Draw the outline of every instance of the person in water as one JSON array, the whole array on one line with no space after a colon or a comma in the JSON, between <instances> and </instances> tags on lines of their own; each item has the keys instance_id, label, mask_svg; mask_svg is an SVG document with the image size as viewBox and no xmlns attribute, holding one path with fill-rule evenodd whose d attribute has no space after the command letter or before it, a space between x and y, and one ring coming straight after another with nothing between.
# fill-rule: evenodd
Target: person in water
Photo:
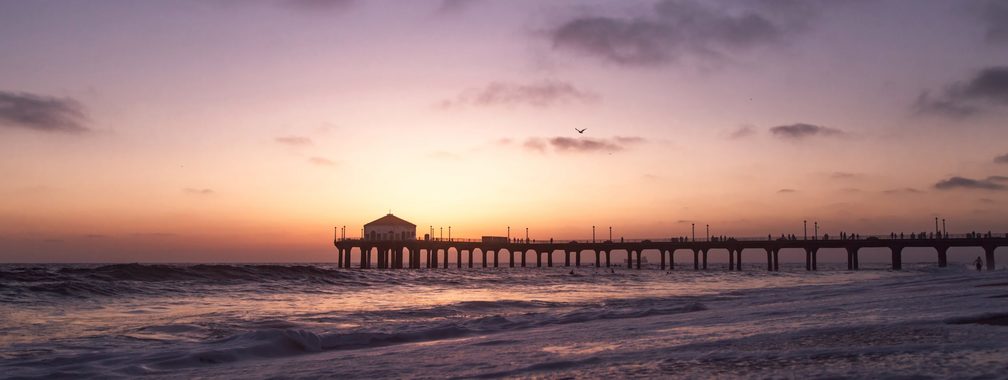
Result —
<instances>
[{"instance_id":1,"label":"person in water","mask_svg":"<svg viewBox=\"0 0 1008 380\"><path fill-rule=\"evenodd\" d=\"M981 271L983 262L981 258L978 256L974 262L974 264L976 268L977 271Z\"/></svg>"}]
</instances>

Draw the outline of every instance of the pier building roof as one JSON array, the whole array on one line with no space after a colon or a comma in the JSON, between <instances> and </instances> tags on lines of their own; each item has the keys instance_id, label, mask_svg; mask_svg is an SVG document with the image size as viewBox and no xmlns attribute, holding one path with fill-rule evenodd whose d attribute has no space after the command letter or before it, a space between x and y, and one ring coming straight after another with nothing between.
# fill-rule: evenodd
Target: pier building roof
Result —
<instances>
[{"instance_id":1,"label":"pier building roof","mask_svg":"<svg viewBox=\"0 0 1008 380\"><path fill-rule=\"evenodd\" d=\"M364 225L365 227L372 226L397 226L416 227L416 225L393 215L394 214L389 213L387 215L368 223Z\"/></svg>"}]
</instances>

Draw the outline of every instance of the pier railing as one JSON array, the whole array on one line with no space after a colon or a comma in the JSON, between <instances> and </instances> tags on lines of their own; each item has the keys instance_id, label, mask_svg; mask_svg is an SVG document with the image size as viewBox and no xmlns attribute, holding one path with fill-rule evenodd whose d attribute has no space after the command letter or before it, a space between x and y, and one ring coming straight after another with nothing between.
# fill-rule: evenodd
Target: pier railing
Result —
<instances>
[{"instance_id":1,"label":"pier railing","mask_svg":"<svg viewBox=\"0 0 1008 380\"><path fill-rule=\"evenodd\" d=\"M812 241L823 240L832 241L881 240L904 241L966 239L1008 238L1008 233L982 233L950 234L916 233L911 234L905 233L900 233L881 235L847 235L843 238L835 235L825 235L804 237L800 236L789 237L773 236L718 237L690 239L673 237L669 238L600 239L512 239L501 242L508 244L583 243L587 244L596 243L614 243L681 242L685 243L694 242L721 242L744 241L752 242L761 241ZM433 238L428 240L414 239L416 241L473 243L483 243L482 238L454 238ZM337 238L336 241L372 241L371 239L362 239L358 237L348 237L346 238ZM379 239L374 241L389 241Z\"/></svg>"}]
</instances>

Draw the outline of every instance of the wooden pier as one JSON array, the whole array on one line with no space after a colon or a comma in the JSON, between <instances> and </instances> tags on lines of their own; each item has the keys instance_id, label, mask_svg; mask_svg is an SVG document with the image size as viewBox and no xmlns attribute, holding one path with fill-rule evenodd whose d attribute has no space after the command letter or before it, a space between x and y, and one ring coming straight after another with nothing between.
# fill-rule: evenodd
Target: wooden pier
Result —
<instances>
[{"instance_id":1,"label":"wooden pier","mask_svg":"<svg viewBox=\"0 0 1008 380\"><path fill-rule=\"evenodd\" d=\"M747 239L726 239L722 241L687 241L683 239L604 242L579 241L557 242L526 241L504 242L485 242L474 239L434 240L398 240L335 239L334 244L338 251L338 266L350 269L352 248L359 249L360 268L371 268L371 261L377 262L375 268L389 269L420 268L449 268L449 252L454 249L457 268L490 267L501 267L500 256L506 254L508 267L554 267L553 255L557 250L564 253L563 267L580 267L583 254L594 254L594 266L599 267L604 262L606 267L612 266L615 252L626 253L626 265L640 270L642 251L655 250L660 254L660 269L675 269L673 255L681 251L688 251L693 255L693 270L706 270L710 250L727 250L729 258L729 270L741 270L742 253L766 256L767 271L779 271L779 252L783 249L799 249L804 251L806 270L817 270L818 252L822 249L842 249L847 251L847 269L853 270L859 269L859 251L864 248L888 248L891 252L892 270L902 269L902 251L907 248L934 248L937 253L937 262L940 267L946 267L948 250L954 247L975 247L984 249L986 270L995 270L995 248L1008 246L1008 238L1001 235L986 237L974 236L912 239L869 237L864 239L830 240L781 239L771 240ZM427 260L421 260L423 254Z\"/></svg>"}]
</instances>

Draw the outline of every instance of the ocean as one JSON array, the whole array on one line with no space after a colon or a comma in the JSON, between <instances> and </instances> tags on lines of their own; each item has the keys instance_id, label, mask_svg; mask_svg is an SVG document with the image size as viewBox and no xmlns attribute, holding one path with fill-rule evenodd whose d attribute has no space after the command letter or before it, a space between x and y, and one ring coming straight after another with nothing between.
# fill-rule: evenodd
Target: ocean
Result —
<instances>
[{"instance_id":1,"label":"ocean","mask_svg":"<svg viewBox=\"0 0 1008 380\"><path fill-rule=\"evenodd\" d=\"M843 265L821 265L818 272L806 272L803 265L783 265L780 272L769 272L757 265L740 272L612 268L520 268L389 270L348 270L325 264L286 265L146 265L7 265L0 265L0 378L395 378L817 378L1008 378L1008 271L977 272L959 264L940 269L931 264L907 264L901 272L877 267L848 272Z\"/></svg>"}]
</instances>

